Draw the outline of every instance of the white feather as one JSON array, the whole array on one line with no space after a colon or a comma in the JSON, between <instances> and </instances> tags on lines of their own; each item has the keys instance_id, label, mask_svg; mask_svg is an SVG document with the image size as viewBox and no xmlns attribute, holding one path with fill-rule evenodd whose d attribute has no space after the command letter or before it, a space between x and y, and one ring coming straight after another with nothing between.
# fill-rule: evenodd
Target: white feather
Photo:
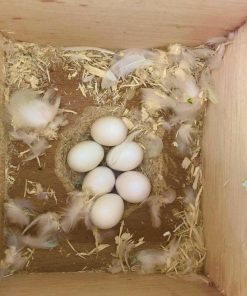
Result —
<instances>
[{"instance_id":1,"label":"white feather","mask_svg":"<svg viewBox=\"0 0 247 296\"><path fill-rule=\"evenodd\" d=\"M18 90L10 96L10 101L8 106L8 110L12 118L12 124L15 129L24 129L28 128L41 130L45 128L54 118L58 110L60 103L60 99L61 98L57 97L54 104L50 104L49 100L51 96L52 92L50 91L46 93L43 97L36 92L32 90Z\"/></svg>"},{"instance_id":2,"label":"white feather","mask_svg":"<svg viewBox=\"0 0 247 296\"><path fill-rule=\"evenodd\" d=\"M167 247L166 249L162 250L156 250L152 249L142 250L138 252L137 251L136 258L137 261L140 265L141 271L144 273L152 273L158 270L168 267L172 259L176 253L178 249L179 245L179 241L173 240Z\"/></svg>"},{"instance_id":3,"label":"white feather","mask_svg":"<svg viewBox=\"0 0 247 296\"><path fill-rule=\"evenodd\" d=\"M200 59L206 59L210 57L214 54L214 51L212 49L203 47L200 47L192 49L195 56Z\"/></svg>"},{"instance_id":4,"label":"white feather","mask_svg":"<svg viewBox=\"0 0 247 296\"><path fill-rule=\"evenodd\" d=\"M225 51L225 44L220 44L217 49L216 54L208 59L208 67L211 69L209 70L214 70L219 68L222 62Z\"/></svg>"},{"instance_id":5,"label":"white feather","mask_svg":"<svg viewBox=\"0 0 247 296\"><path fill-rule=\"evenodd\" d=\"M185 188L184 191L184 195L183 202L187 204L191 204L194 205L195 203L196 197L196 193L193 189L193 188L189 186Z\"/></svg>"},{"instance_id":6,"label":"white feather","mask_svg":"<svg viewBox=\"0 0 247 296\"><path fill-rule=\"evenodd\" d=\"M164 93L161 93L159 90L147 88L145 89L141 89L142 101L143 103L149 110L156 111L169 108L174 109L176 105L176 102Z\"/></svg>"},{"instance_id":7,"label":"white feather","mask_svg":"<svg viewBox=\"0 0 247 296\"><path fill-rule=\"evenodd\" d=\"M36 248L47 249L56 247L58 243L57 240L56 236L60 228L59 219L58 221L59 217L56 213L50 212L45 213L40 215L35 219L24 229L22 239L22 243L32 248ZM36 234L35 236L27 234L25 235L26 232L34 226L36 227Z\"/></svg>"},{"instance_id":8,"label":"white feather","mask_svg":"<svg viewBox=\"0 0 247 296\"><path fill-rule=\"evenodd\" d=\"M48 128L56 131L60 128L58 127L64 126L68 124L68 120L66 119L64 115L58 115L60 116L56 116L53 121L49 123Z\"/></svg>"},{"instance_id":9,"label":"white feather","mask_svg":"<svg viewBox=\"0 0 247 296\"><path fill-rule=\"evenodd\" d=\"M205 69L207 70L202 71L201 75L200 80L199 82L202 89L207 90L208 94L208 98L212 103L216 104L218 101L218 97L216 93L215 89L209 69Z\"/></svg>"},{"instance_id":10,"label":"white feather","mask_svg":"<svg viewBox=\"0 0 247 296\"><path fill-rule=\"evenodd\" d=\"M30 145L31 154L25 158L25 161L28 161L38 157L44 153L49 147L49 145L48 141L44 138L40 138L40 139L35 141L32 145Z\"/></svg>"},{"instance_id":11,"label":"white feather","mask_svg":"<svg viewBox=\"0 0 247 296\"><path fill-rule=\"evenodd\" d=\"M209 39L206 43L206 44L211 45L216 45L227 42L228 41L228 37L224 36L217 36L219 37L214 37Z\"/></svg>"},{"instance_id":12,"label":"white feather","mask_svg":"<svg viewBox=\"0 0 247 296\"><path fill-rule=\"evenodd\" d=\"M196 63L196 57L193 51L186 48L184 48L182 52L182 58L179 64L179 68L180 68L186 71L190 72L192 70Z\"/></svg>"},{"instance_id":13,"label":"white feather","mask_svg":"<svg viewBox=\"0 0 247 296\"><path fill-rule=\"evenodd\" d=\"M176 81L176 87L180 89L181 91L182 96L186 99L190 98L194 98L198 96L199 90L195 80L193 76L185 72L183 69L179 68L178 68L175 73Z\"/></svg>"},{"instance_id":14,"label":"white feather","mask_svg":"<svg viewBox=\"0 0 247 296\"><path fill-rule=\"evenodd\" d=\"M178 151L179 151L181 155L185 155L191 152L191 146L193 143L193 138L196 132L196 131L192 126L192 125L188 123L186 124L182 124L179 128L176 135L176 141L178 145Z\"/></svg>"},{"instance_id":15,"label":"white feather","mask_svg":"<svg viewBox=\"0 0 247 296\"><path fill-rule=\"evenodd\" d=\"M52 235L58 232L60 228L59 219L59 215L56 213L52 212L48 212L42 214L37 217L24 229L23 234L24 234L35 225L37 229L37 236L41 237L43 236Z\"/></svg>"},{"instance_id":16,"label":"white feather","mask_svg":"<svg viewBox=\"0 0 247 296\"><path fill-rule=\"evenodd\" d=\"M102 89L110 88L116 84L120 78L124 78L125 77L137 69L141 67L145 67L150 65L153 63L152 58L156 55L150 51L141 49L128 49L130 50L123 51L122 54L123 56L114 63L106 73L106 74L102 81L101 85Z\"/></svg>"},{"instance_id":17,"label":"white feather","mask_svg":"<svg viewBox=\"0 0 247 296\"><path fill-rule=\"evenodd\" d=\"M189 124L182 124L179 128L176 135L177 141L177 142L186 144L187 145L191 145L193 141L193 135L194 135L196 131L195 130L192 126L192 125L188 123Z\"/></svg>"},{"instance_id":18,"label":"white feather","mask_svg":"<svg viewBox=\"0 0 247 296\"><path fill-rule=\"evenodd\" d=\"M178 102L174 110L175 115L171 120L172 125L183 122L190 121L194 121L198 115L201 109L201 102L199 101L195 101L194 103L190 104L191 103Z\"/></svg>"},{"instance_id":19,"label":"white feather","mask_svg":"<svg viewBox=\"0 0 247 296\"><path fill-rule=\"evenodd\" d=\"M7 247L13 247L13 246L18 250L20 250L22 247L21 238L21 234L18 232L14 231L11 229L5 229L4 235L6 239L6 243Z\"/></svg>"},{"instance_id":20,"label":"white feather","mask_svg":"<svg viewBox=\"0 0 247 296\"><path fill-rule=\"evenodd\" d=\"M163 128L168 132L170 132L172 127L172 123L169 121L163 120L165 121L161 121Z\"/></svg>"},{"instance_id":21,"label":"white feather","mask_svg":"<svg viewBox=\"0 0 247 296\"><path fill-rule=\"evenodd\" d=\"M10 132L10 136L14 139L19 141L23 141L26 144L30 146L35 140L37 140L38 135L36 134L38 133L30 132L28 133L24 131L20 130L16 131L12 131Z\"/></svg>"},{"instance_id":22,"label":"white feather","mask_svg":"<svg viewBox=\"0 0 247 296\"><path fill-rule=\"evenodd\" d=\"M162 139L158 136L152 133L148 133L144 138L145 156L147 158L151 158L158 157L161 153L163 149L163 143Z\"/></svg>"},{"instance_id":23,"label":"white feather","mask_svg":"<svg viewBox=\"0 0 247 296\"><path fill-rule=\"evenodd\" d=\"M139 263L141 266L141 271L144 273L151 273L155 271L155 269L160 268L165 265L166 261L166 257L164 253L164 251L160 250L150 249L146 249L148 250L143 250L139 251L136 255L136 259Z\"/></svg>"},{"instance_id":24,"label":"white feather","mask_svg":"<svg viewBox=\"0 0 247 296\"><path fill-rule=\"evenodd\" d=\"M164 200L165 204L170 204L174 202L176 198L176 191L174 189L170 188L164 192Z\"/></svg>"},{"instance_id":25,"label":"white feather","mask_svg":"<svg viewBox=\"0 0 247 296\"><path fill-rule=\"evenodd\" d=\"M176 198L176 191L171 188L164 192L164 195L153 195L148 198L148 203L150 214L152 226L155 228L159 228L161 225L161 219L160 215L161 209L163 206L164 208L166 204L169 204L174 202Z\"/></svg>"},{"instance_id":26,"label":"white feather","mask_svg":"<svg viewBox=\"0 0 247 296\"><path fill-rule=\"evenodd\" d=\"M30 219L24 207L22 207L15 202L15 201L10 199L9 201L4 203L4 208L6 217L10 223L17 224L21 226L25 226L29 223Z\"/></svg>"},{"instance_id":27,"label":"white feather","mask_svg":"<svg viewBox=\"0 0 247 296\"><path fill-rule=\"evenodd\" d=\"M175 45L171 45L169 48L168 54L169 58L169 62L176 65L181 69L191 72L196 65L196 57L197 57L193 50L183 46L176 44Z\"/></svg>"},{"instance_id":28,"label":"white feather","mask_svg":"<svg viewBox=\"0 0 247 296\"><path fill-rule=\"evenodd\" d=\"M20 251L16 250L16 247L12 246L5 250L5 252L4 265L9 269L16 271L24 268L24 267L27 262L27 258L22 256L22 254Z\"/></svg>"},{"instance_id":29,"label":"white feather","mask_svg":"<svg viewBox=\"0 0 247 296\"><path fill-rule=\"evenodd\" d=\"M155 228L159 228L161 226L161 222L160 213L161 207L165 205L165 201L163 196L153 195L148 198L148 203L150 214L152 226Z\"/></svg>"},{"instance_id":30,"label":"white feather","mask_svg":"<svg viewBox=\"0 0 247 296\"><path fill-rule=\"evenodd\" d=\"M111 274L116 274L122 272L123 270L122 268L120 259L114 258L113 257L111 264L108 268L108 272L113 273Z\"/></svg>"},{"instance_id":31,"label":"white feather","mask_svg":"<svg viewBox=\"0 0 247 296\"><path fill-rule=\"evenodd\" d=\"M66 210L61 221L61 227L64 232L68 232L76 226L79 222L79 221L84 219L85 223L88 228L90 228L90 224L89 213L91 205L92 204L88 202L88 198L87 195L83 192L71 192L70 195L71 199L69 207Z\"/></svg>"},{"instance_id":32,"label":"white feather","mask_svg":"<svg viewBox=\"0 0 247 296\"><path fill-rule=\"evenodd\" d=\"M55 237L53 238L49 236L37 236L39 237L28 235L24 235L22 238L22 243L27 246L31 248L44 249L50 249L56 247L58 244L57 240Z\"/></svg>"}]
</instances>

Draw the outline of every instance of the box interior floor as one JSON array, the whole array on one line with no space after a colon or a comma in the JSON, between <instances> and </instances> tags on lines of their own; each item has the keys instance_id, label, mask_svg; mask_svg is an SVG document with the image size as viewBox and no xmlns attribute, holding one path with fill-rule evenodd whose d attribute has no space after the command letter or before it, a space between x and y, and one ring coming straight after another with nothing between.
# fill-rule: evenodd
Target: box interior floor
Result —
<instances>
[{"instance_id":1,"label":"box interior floor","mask_svg":"<svg viewBox=\"0 0 247 296\"><path fill-rule=\"evenodd\" d=\"M119 231L119 225L109 231L103 232L103 234L106 238L102 243L108 243L112 246L96 255L90 256L85 259L79 258L71 248L67 241L79 252L91 251L95 246L94 238L92 232L86 229L84 223L79 223L76 228L63 238L62 237L58 248L47 250L36 249L33 257L27 269L28 272L63 272L87 270L106 270L112 259L111 253L114 253L115 245L114 239ZM51 143L51 147L47 152L45 156L40 158L41 164L40 169L36 160L30 161L21 166L16 176L14 185L9 188L8 193L9 198L22 198L24 193L26 180L41 183L44 188L50 187L55 190L57 201L57 205L54 199L50 198L47 202L36 202L31 199L38 211L46 212L51 211L58 212L67 207L68 196L63 184L54 172L55 162L55 156L59 140ZM167 205L162 211L162 225L158 228L153 228L150 218L149 209L147 204L134 211L125 221L125 226L134 237L136 239L143 237L145 238L145 248L159 248L161 243L166 243L163 234L169 230L171 234L180 221L174 215L174 210L181 211L183 207L181 203L176 202L171 205ZM56 87L61 98L61 108L75 111L79 114L70 114L67 116L70 124L62 129L60 133L63 134L63 130L70 130L72 125L88 106L93 106L93 102L92 98L83 97L78 87L80 80L81 73L79 73L77 78L68 80L68 72L61 69L59 65L54 65L54 69L50 69L50 80L49 85ZM176 169L173 166L169 169L171 173L166 177L166 182L179 193L182 194L182 185L185 181L186 175L185 171L181 168L181 157L177 158L173 155L173 160L177 162ZM10 163L17 167L20 163L19 153L27 148L24 143L17 142L13 142L9 146L9 151ZM140 96L137 96L125 107L129 109L132 107L140 106ZM169 151L172 146L172 138L165 136L165 146L164 150Z\"/></svg>"},{"instance_id":2,"label":"box interior floor","mask_svg":"<svg viewBox=\"0 0 247 296\"><path fill-rule=\"evenodd\" d=\"M243 296L247 294L247 258L246 254L247 236L247 203L246 192L241 184L246 178L246 158L247 140L246 118L247 102L246 98L247 88L245 81L247 74L247 61L246 57L247 41L247 26L243 25L237 32L232 44L228 47L221 69L215 73L215 83L220 99L219 104L210 106L207 113L203 142L204 152L204 184L203 207L206 245L208 250L205 274L209 275L216 287L210 287L201 281L190 281L183 279L170 279L161 275L150 275L146 276L133 274L113 275L97 273L48 273L21 275L10 277L0 283L0 294L22 296L33 295L81 295L82 291L86 295L131 295L136 296L145 294L154 295L203 296L218 295L222 292L228 296ZM82 45L115 48L142 47L156 47L175 42L190 44L197 44L217 35L221 35L240 26L246 18L247 6L245 1L191 1L185 5L182 1L169 1L153 3L135 1L132 7L130 2L115 4L109 0L101 4L78 1L40 1L34 4L31 0L22 2L5 0L0 4L1 12L0 28L7 34L15 39L46 44L50 43L67 46ZM5 151L7 151L3 140L1 146L1 161L0 182L4 184ZM0 56L0 94L3 98L4 74L3 53L1 49ZM0 186L1 196L5 196L5 186ZM160 233L156 235L152 241L156 242ZM1 138L4 139L4 134L1 128ZM127 23L125 15L130 15ZM64 23L69 24L66 30ZM137 14L141 6L141 13ZM75 16L71 22L71 15ZM170 15L165 19L164 15ZM80 6L81 12L77 11Z\"/></svg>"}]
</instances>

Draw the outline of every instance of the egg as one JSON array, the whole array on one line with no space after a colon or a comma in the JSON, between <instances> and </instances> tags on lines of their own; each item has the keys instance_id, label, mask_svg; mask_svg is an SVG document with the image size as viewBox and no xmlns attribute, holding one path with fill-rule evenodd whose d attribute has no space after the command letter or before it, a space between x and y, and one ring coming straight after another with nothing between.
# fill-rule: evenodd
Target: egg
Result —
<instances>
[{"instance_id":1,"label":"egg","mask_svg":"<svg viewBox=\"0 0 247 296\"><path fill-rule=\"evenodd\" d=\"M118 171L127 171L135 169L136 167L140 165L143 159L143 150L139 144L135 142L131 141L132 142L125 142L111 149L108 153L106 159L107 165L111 168Z\"/></svg>"},{"instance_id":2,"label":"egg","mask_svg":"<svg viewBox=\"0 0 247 296\"><path fill-rule=\"evenodd\" d=\"M101 145L93 141L84 141L75 145L69 152L67 158L67 162L70 168L75 171L78 172L86 172L91 170L98 166L101 161L103 160L104 156L104 150Z\"/></svg>"},{"instance_id":3,"label":"egg","mask_svg":"<svg viewBox=\"0 0 247 296\"><path fill-rule=\"evenodd\" d=\"M151 185L149 179L143 174L139 172L135 171L129 171L124 173L123 173L117 178L116 183L116 189L118 193L124 200L129 202L132 203L137 203L142 202L147 199L150 194L151 190Z\"/></svg>"},{"instance_id":4,"label":"egg","mask_svg":"<svg viewBox=\"0 0 247 296\"><path fill-rule=\"evenodd\" d=\"M103 166L99 166L88 173L85 177L83 181L82 188L86 188L90 190L91 191L93 195L104 194L111 192L115 184L115 176L111 169L108 168Z\"/></svg>"},{"instance_id":5,"label":"egg","mask_svg":"<svg viewBox=\"0 0 247 296\"><path fill-rule=\"evenodd\" d=\"M105 116L98 119L92 124L91 129L91 135L94 140L98 143L105 146L114 146L118 145L123 142L126 138L127 137L128 129L123 120L117 117L111 116Z\"/></svg>"},{"instance_id":6,"label":"egg","mask_svg":"<svg viewBox=\"0 0 247 296\"><path fill-rule=\"evenodd\" d=\"M117 225L120 221L123 215L124 211L124 203L122 199L119 195L111 193L102 196L97 199L92 206L90 214L90 218L92 223L97 227L101 229L109 229Z\"/></svg>"}]
</instances>

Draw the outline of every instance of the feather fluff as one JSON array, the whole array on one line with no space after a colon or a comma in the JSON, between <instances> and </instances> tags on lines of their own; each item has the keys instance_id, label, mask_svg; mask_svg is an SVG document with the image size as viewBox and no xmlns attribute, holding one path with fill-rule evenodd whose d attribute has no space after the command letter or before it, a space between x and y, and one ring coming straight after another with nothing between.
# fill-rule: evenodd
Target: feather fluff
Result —
<instances>
[{"instance_id":1,"label":"feather fluff","mask_svg":"<svg viewBox=\"0 0 247 296\"><path fill-rule=\"evenodd\" d=\"M59 220L59 215L56 213L52 212L48 212L42 214L37 217L24 229L23 234L24 234L30 229L34 226L36 226L37 230L37 236L41 236L48 235L52 234L57 233L60 227Z\"/></svg>"},{"instance_id":2,"label":"feather fluff","mask_svg":"<svg viewBox=\"0 0 247 296\"><path fill-rule=\"evenodd\" d=\"M148 203L150 214L152 226L155 228L159 228L161 226L161 222L160 213L161 207L165 205L164 197L163 196L153 195L148 198Z\"/></svg>"},{"instance_id":3,"label":"feather fluff","mask_svg":"<svg viewBox=\"0 0 247 296\"><path fill-rule=\"evenodd\" d=\"M190 122L195 120L199 113L201 109L201 102L199 101L195 101L194 103L190 104L191 103L178 102L174 110L175 115L171 120L172 125L183 122L190 121Z\"/></svg>"},{"instance_id":4,"label":"feather fluff","mask_svg":"<svg viewBox=\"0 0 247 296\"><path fill-rule=\"evenodd\" d=\"M49 123L47 127L42 133L42 135L50 140L58 139L57 138L57 133L60 127L66 126L68 124L68 120L66 119L65 115L61 114L61 115L56 116L53 121Z\"/></svg>"},{"instance_id":5,"label":"feather fluff","mask_svg":"<svg viewBox=\"0 0 247 296\"><path fill-rule=\"evenodd\" d=\"M137 253L136 255L136 259L140 265L142 273L151 273L155 271L155 269L160 268L165 265L166 261L166 257L164 253L165 252L161 250L149 249L145 249L147 250L142 250Z\"/></svg>"},{"instance_id":6,"label":"feather fluff","mask_svg":"<svg viewBox=\"0 0 247 296\"><path fill-rule=\"evenodd\" d=\"M191 72L194 67L195 67L197 62L196 60L197 56L193 49L190 49L181 45L177 44L176 44L169 46L168 56L171 64L175 64L181 69Z\"/></svg>"},{"instance_id":7,"label":"feather fluff","mask_svg":"<svg viewBox=\"0 0 247 296\"><path fill-rule=\"evenodd\" d=\"M194 135L196 131L195 130L192 126L192 125L188 123L189 124L182 124L179 128L176 135L177 141L177 142L182 143L186 145L191 145L193 141L193 135Z\"/></svg>"},{"instance_id":8,"label":"feather fluff","mask_svg":"<svg viewBox=\"0 0 247 296\"><path fill-rule=\"evenodd\" d=\"M111 264L108 268L108 272L113 273L111 274L116 274L122 272L123 270L122 268L120 259L114 258L113 257Z\"/></svg>"},{"instance_id":9,"label":"feather fluff","mask_svg":"<svg viewBox=\"0 0 247 296\"><path fill-rule=\"evenodd\" d=\"M44 138L40 138L40 139L35 141L32 145L30 145L31 154L25 158L25 161L29 161L38 157L44 153L49 147L49 145L48 141Z\"/></svg>"},{"instance_id":10,"label":"feather fluff","mask_svg":"<svg viewBox=\"0 0 247 296\"><path fill-rule=\"evenodd\" d=\"M26 133L25 131L19 130L17 131L12 131L10 132L10 136L15 140L19 141L23 141L26 144L30 146L34 141L36 141L38 136L37 133L32 132Z\"/></svg>"},{"instance_id":11,"label":"feather fluff","mask_svg":"<svg viewBox=\"0 0 247 296\"><path fill-rule=\"evenodd\" d=\"M176 102L164 93L161 93L159 90L147 88L145 89L141 89L142 101L143 103L149 110L154 111L158 111L162 109L166 109L169 108L174 109L176 105Z\"/></svg>"},{"instance_id":12,"label":"feather fluff","mask_svg":"<svg viewBox=\"0 0 247 296\"><path fill-rule=\"evenodd\" d=\"M25 228L23 232L22 243L23 243L28 246L34 248L43 248L41 249L53 248L57 246L57 240L56 236L60 228L59 219L59 218L58 214L52 212L48 212L40 215L36 218ZM35 226L36 231L36 235L34 236L27 234L26 234L30 229L34 227Z\"/></svg>"},{"instance_id":13,"label":"feather fluff","mask_svg":"<svg viewBox=\"0 0 247 296\"><path fill-rule=\"evenodd\" d=\"M57 97L53 105L49 101L53 93L54 92L49 91L42 97L36 91L25 89L27 90L19 90L12 94L9 104L7 108L12 118L12 125L15 130L20 129L44 129L54 118L58 110L60 103L60 99L61 98Z\"/></svg>"},{"instance_id":14,"label":"feather fluff","mask_svg":"<svg viewBox=\"0 0 247 296\"><path fill-rule=\"evenodd\" d=\"M152 52L147 50L141 49L130 49L120 53L121 58L119 58L119 60L115 55L115 60L118 59L111 67L110 68L106 73L106 74L102 81L101 85L102 89L110 88L116 84L120 78L124 78L125 77L137 69L141 67L145 67L150 65L153 63L152 59L154 58L155 54Z\"/></svg>"},{"instance_id":15,"label":"feather fluff","mask_svg":"<svg viewBox=\"0 0 247 296\"><path fill-rule=\"evenodd\" d=\"M27 213L26 208L15 202L14 200L10 199L9 201L4 203L4 208L6 217L10 223L17 224L21 226L21 227L25 226L29 223L30 219Z\"/></svg>"},{"instance_id":16,"label":"feather fluff","mask_svg":"<svg viewBox=\"0 0 247 296\"><path fill-rule=\"evenodd\" d=\"M14 231L11 229L5 229L5 230L4 234L6 239L6 243L7 247L16 247L17 250L20 250L23 246L22 242L21 241L21 233Z\"/></svg>"},{"instance_id":17,"label":"feather fluff","mask_svg":"<svg viewBox=\"0 0 247 296\"><path fill-rule=\"evenodd\" d=\"M164 200L165 204L170 204L174 202L176 198L176 191L174 189L170 188L164 192Z\"/></svg>"},{"instance_id":18,"label":"feather fluff","mask_svg":"<svg viewBox=\"0 0 247 296\"><path fill-rule=\"evenodd\" d=\"M184 189L184 193L183 202L187 204L191 204L194 205L195 203L196 197L196 193L193 189L193 188L189 186Z\"/></svg>"},{"instance_id":19,"label":"feather fluff","mask_svg":"<svg viewBox=\"0 0 247 296\"><path fill-rule=\"evenodd\" d=\"M170 132L172 127L172 123L169 121L163 120L165 121L161 121L163 128L168 132Z\"/></svg>"},{"instance_id":20,"label":"feather fluff","mask_svg":"<svg viewBox=\"0 0 247 296\"><path fill-rule=\"evenodd\" d=\"M200 101L195 99L193 103L181 102L173 99L166 95L166 94L154 89L143 89L141 90L142 96L142 101L145 106L151 111L158 111L162 109L169 109L173 110L174 114L173 118L171 120L171 125L178 124L176 123L190 120L188 121L193 121L197 116L201 108L201 103Z\"/></svg>"},{"instance_id":21,"label":"feather fluff","mask_svg":"<svg viewBox=\"0 0 247 296\"><path fill-rule=\"evenodd\" d=\"M138 251L135 257L140 266L140 268L143 273L152 273L158 270L160 270L166 268L170 263L177 251L179 246L179 241L175 240L173 240L167 247L166 249L162 250L149 249Z\"/></svg>"},{"instance_id":22,"label":"feather fluff","mask_svg":"<svg viewBox=\"0 0 247 296\"><path fill-rule=\"evenodd\" d=\"M17 271L23 269L25 265L27 262L27 258L22 256L22 253L15 248L17 247L12 246L5 250L5 257L3 260L2 264L6 271L6 275L7 274L9 269L10 273L12 271Z\"/></svg>"},{"instance_id":23,"label":"feather fluff","mask_svg":"<svg viewBox=\"0 0 247 296\"><path fill-rule=\"evenodd\" d=\"M198 48L194 48L192 49L195 56L200 59L205 59L211 57L214 53L214 51L212 49L203 47L196 47Z\"/></svg>"},{"instance_id":24,"label":"feather fluff","mask_svg":"<svg viewBox=\"0 0 247 296\"><path fill-rule=\"evenodd\" d=\"M216 104L218 101L218 97L216 93L215 89L211 76L209 69L205 69L207 70L202 71L199 83L202 88L202 89L207 90L208 94L208 98L212 103Z\"/></svg>"},{"instance_id":25,"label":"feather fluff","mask_svg":"<svg viewBox=\"0 0 247 296\"><path fill-rule=\"evenodd\" d=\"M164 195L153 195L148 198L148 203L150 214L152 226L155 228L159 228L161 225L161 219L160 215L161 209L163 206L164 208L166 204L170 204L174 202L176 198L176 191L170 188L164 192Z\"/></svg>"},{"instance_id":26,"label":"feather fluff","mask_svg":"<svg viewBox=\"0 0 247 296\"><path fill-rule=\"evenodd\" d=\"M208 66L210 70L214 70L219 68L222 62L225 51L225 46L226 48L225 44L220 44L217 49L216 54L208 59Z\"/></svg>"},{"instance_id":27,"label":"feather fluff","mask_svg":"<svg viewBox=\"0 0 247 296\"><path fill-rule=\"evenodd\" d=\"M175 79L176 85L175 83L176 88L179 88L181 92L181 95L186 99L190 98L194 98L198 96L199 92L199 90L195 80L193 76L185 72L183 69L179 68L178 68L175 73L175 75L176 81Z\"/></svg>"},{"instance_id":28,"label":"feather fluff","mask_svg":"<svg viewBox=\"0 0 247 296\"><path fill-rule=\"evenodd\" d=\"M193 138L196 132L196 131L192 126L192 125L188 123L189 124L182 124L179 128L176 135L176 141L178 145L178 151L179 151L181 155L185 155L191 152L191 146L193 143Z\"/></svg>"},{"instance_id":29,"label":"feather fluff","mask_svg":"<svg viewBox=\"0 0 247 296\"><path fill-rule=\"evenodd\" d=\"M162 151L163 149L163 143L162 139L158 136L152 133L148 133L144 138L144 144L143 142L145 149L145 157L147 158L151 158L158 157Z\"/></svg>"},{"instance_id":30,"label":"feather fluff","mask_svg":"<svg viewBox=\"0 0 247 296\"><path fill-rule=\"evenodd\" d=\"M218 45L222 43L224 43L228 41L228 37L226 36L217 36L219 37L214 37L209 39L206 43L207 44L212 46L213 45Z\"/></svg>"},{"instance_id":31,"label":"feather fluff","mask_svg":"<svg viewBox=\"0 0 247 296\"><path fill-rule=\"evenodd\" d=\"M33 248L42 249L48 249L55 248L58 244L57 240L54 236L53 238L47 235L48 236L37 236L39 237L28 235L24 235L22 238L22 243L29 247Z\"/></svg>"},{"instance_id":32,"label":"feather fluff","mask_svg":"<svg viewBox=\"0 0 247 296\"><path fill-rule=\"evenodd\" d=\"M89 212L91 207L91 203L89 200L89 196L84 192L73 192L69 194L70 198L70 202L69 207L68 207L63 215L61 222L61 227L63 231L67 233L68 232L76 226L79 222L79 221L84 219L86 225L89 229L91 227L91 223L89 217Z\"/></svg>"}]
</instances>

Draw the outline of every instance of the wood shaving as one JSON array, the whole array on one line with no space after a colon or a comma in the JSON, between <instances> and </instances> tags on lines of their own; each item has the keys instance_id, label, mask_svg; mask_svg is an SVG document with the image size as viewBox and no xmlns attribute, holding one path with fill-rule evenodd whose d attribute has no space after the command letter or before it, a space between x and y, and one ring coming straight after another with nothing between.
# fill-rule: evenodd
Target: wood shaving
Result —
<instances>
[{"instance_id":1,"label":"wood shaving","mask_svg":"<svg viewBox=\"0 0 247 296\"><path fill-rule=\"evenodd\" d=\"M101 251L102 251L110 246L109 244L101 244L89 251L80 252L74 248L74 247L69 240L66 240L70 248L72 249L76 256L77 256L83 259L86 259L86 257L97 254Z\"/></svg>"},{"instance_id":2,"label":"wood shaving","mask_svg":"<svg viewBox=\"0 0 247 296\"><path fill-rule=\"evenodd\" d=\"M24 198L29 196L35 196L37 199L42 200L47 200L51 198L53 198L56 204L57 204L57 198L55 192L52 188L48 187L45 191L40 183L31 181L30 180L26 180L24 194Z\"/></svg>"},{"instance_id":3,"label":"wood shaving","mask_svg":"<svg viewBox=\"0 0 247 296\"><path fill-rule=\"evenodd\" d=\"M122 221L120 228L119 235L115 237L116 251L116 252L112 254L113 258L118 260L113 260L113 265L110 266L108 270L110 271L115 270L116 264L120 266L123 272L126 272L131 269L130 263L129 260L131 252L136 248L144 244L144 238L140 238L137 242L134 241L133 236L133 235L128 232L129 231L123 232L124 225L124 221Z\"/></svg>"}]
</instances>

